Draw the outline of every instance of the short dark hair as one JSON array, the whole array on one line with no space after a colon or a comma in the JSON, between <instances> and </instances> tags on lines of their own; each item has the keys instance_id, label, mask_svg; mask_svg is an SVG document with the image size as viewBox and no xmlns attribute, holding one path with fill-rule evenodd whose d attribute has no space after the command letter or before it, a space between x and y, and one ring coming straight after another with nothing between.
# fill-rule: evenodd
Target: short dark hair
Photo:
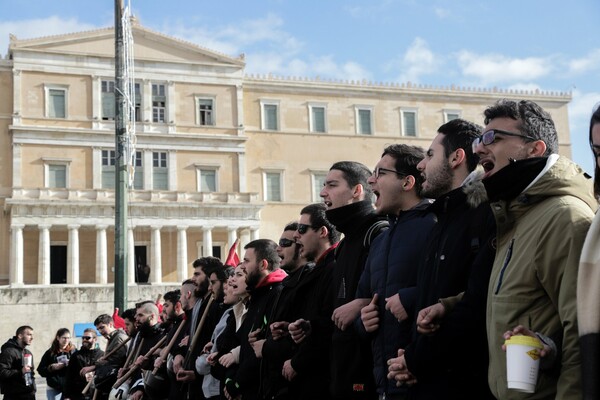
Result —
<instances>
[{"instance_id":1,"label":"short dark hair","mask_svg":"<svg viewBox=\"0 0 600 400\"><path fill-rule=\"evenodd\" d=\"M134 305L136 309L141 307L147 304L152 303L150 304L155 304L155 302L151 300L144 300L139 302L138 302Z\"/></svg>"},{"instance_id":2,"label":"short dark hair","mask_svg":"<svg viewBox=\"0 0 600 400\"><path fill-rule=\"evenodd\" d=\"M597 161L598 157L595 156L596 152L594 151L593 142L592 131L595 124L600 124L600 102L596 107L596 108L592 115L590 120L589 135L589 143L591 148L594 155L594 166L595 164L594 173L594 194L598 200L600 197L600 166Z\"/></svg>"},{"instance_id":3,"label":"short dark hair","mask_svg":"<svg viewBox=\"0 0 600 400\"><path fill-rule=\"evenodd\" d=\"M219 258L211 256L207 256L195 260L193 263L193 267L196 268L200 267L206 276L209 277L213 272L217 272L217 270L221 269L221 271L224 267L222 262Z\"/></svg>"},{"instance_id":4,"label":"short dark hair","mask_svg":"<svg viewBox=\"0 0 600 400\"><path fill-rule=\"evenodd\" d=\"M486 126L492 120L496 118L510 118L519 122L519 128L522 134L541 140L547 145L545 156L558 152L558 135L553 121L551 115L536 103L532 101L526 100L515 101L506 99L501 99L484 111L485 121Z\"/></svg>"},{"instance_id":5,"label":"short dark hair","mask_svg":"<svg viewBox=\"0 0 600 400\"><path fill-rule=\"evenodd\" d=\"M473 152L472 144L474 139L482 135L483 129L480 125L458 118L459 119L454 119L444 124L438 128L438 133L443 134L444 136L441 142L445 152L445 157L448 158L450 154L460 148L464 150L466 158L466 164L469 172L473 171L476 167L479 161L478 155Z\"/></svg>"},{"instance_id":6,"label":"short dark hair","mask_svg":"<svg viewBox=\"0 0 600 400\"><path fill-rule=\"evenodd\" d=\"M277 247L277 243L269 239L258 239L250 242L244 246L244 249L248 249L253 248L256 255L257 260L266 260L268 264L268 270L273 271L279 268L280 262L280 258L276 251Z\"/></svg>"},{"instance_id":7,"label":"short dark hair","mask_svg":"<svg viewBox=\"0 0 600 400\"><path fill-rule=\"evenodd\" d=\"M114 322L113 318L110 315L106 314L102 314L96 318L94 322L94 326L98 326L99 324L103 324L107 325Z\"/></svg>"},{"instance_id":8,"label":"short dark hair","mask_svg":"<svg viewBox=\"0 0 600 400\"><path fill-rule=\"evenodd\" d=\"M32 331L33 331L33 329L32 327L27 325L24 325L17 328L16 333L15 335L17 336L24 333L24 331L28 329Z\"/></svg>"},{"instance_id":9,"label":"short dark hair","mask_svg":"<svg viewBox=\"0 0 600 400\"><path fill-rule=\"evenodd\" d=\"M136 309L135 308L131 308L122 312L121 317L124 319L126 319L132 322L135 322Z\"/></svg>"},{"instance_id":10,"label":"short dark hair","mask_svg":"<svg viewBox=\"0 0 600 400\"><path fill-rule=\"evenodd\" d=\"M422 185L424 180L422 174L416 167L425 156L425 151L422 147L403 144L394 144L386 147L383 152L382 157L388 155L395 159L395 170L399 172L399 175L409 175L414 177L415 181L415 191L418 197L421 197Z\"/></svg>"},{"instance_id":11,"label":"short dark hair","mask_svg":"<svg viewBox=\"0 0 600 400\"><path fill-rule=\"evenodd\" d=\"M97 333L96 329L92 328L86 328L83 333L85 334L86 332L93 333L94 338L97 338Z\"/></svg>"},{"instance_id":12,"label":"short dark hair","mask_svg":"<svg viewBox=\"0 0 600 400\"><path fill-rule=\"evenodd\" d=\"M175 304L180 301L181 292L178 288L177 290L173 290L165 293L163 297L164 301L169 301L170 303Z\"/></svg>"},{"instance_id":13,"label":"short dark hair","mask_svg":"<svg viewBox=\"0 0 600 400\"><path fill-rule=\"evenodd\" d=\"M355 161L340 161L333 164L330 168L330 170L338 170L342 172L344 178L350 187L353 187L359 184L362 184L365 200L373 201L373 192L368 180L372 174L371 170L363 164Z\"/></svg>"},{"instance_id":14,"label":"short dark hair","mask_svg":"<svg viewBox=\"0 0 600 400\"><path fill-rule=\"evenodd\" d=\"M304 207L299 214L307 214L310 216L311 226L314 229L324 226L328 229L328 239L331 245L339 241L341 235L340 234L332 223L327 220L326 216L327 206L323 203L314 203Z\"/></svg>"},{"instance_id":15,"label":"short dark hair","mask_svg":"<svg viewBox=\"0 0 600 400\"><path fill-rule=\"evenodd\" d=\"M289 223L285 225L284 230L285 231L293 231L295 232L298 228L298 222L294 221L293 222L289 222Z\"/></svg>"}]
</instances>

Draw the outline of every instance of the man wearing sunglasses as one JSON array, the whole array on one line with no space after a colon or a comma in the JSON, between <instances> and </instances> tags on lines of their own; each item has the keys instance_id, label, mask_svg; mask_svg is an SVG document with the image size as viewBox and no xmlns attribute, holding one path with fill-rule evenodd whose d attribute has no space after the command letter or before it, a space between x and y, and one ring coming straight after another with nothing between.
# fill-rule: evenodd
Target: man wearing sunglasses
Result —
<instances>
[{"instance_id":1,"label":"man wearing sunglasses","mask_svg":"<svg viewBox=\"0 0 600 400\"><path fill-rule=\"evenodd\" d=\"M487 329L490 355L489 384L496 398L508 399L525 398L522 394L507 389L504 341L514 335L537 336L544 345L536 390L527 399L549 398L562 399L581 398L581 370L578 340L576 306L576 284L580 254L584 238L597 206L587 178L581 168L565 157L558 155L558 135L550 114L534 102L501 100L484 111L486 126L483 135L474 140L473 148L486 172L483 181L498 225L497 254L490 279L487 300Z\"/></svg>"},{"instance_id":2,"label":"man wearing sunglasses","mask_svg":"<svg viewBox=\"0 0 600 400\"><path fill-rule=\"evenodd\" d=\"M94 366L97 361L104 353L101 349L96 348L97 334L95 329L88 328L83 332L81 348L71 355L70 361L67 368L66 381L65 389L63 393L63 399L68 400L80 400L90 398L91 400L93 394L92 390L87 391L85 396L81 393L88 383L88 379L93 379L90 372L85 367Z\"/></svg>"},{"instance_id":3,"label":"man wearing sunglasses","mask_svg":"<svg viewBox=\"0 0 600 400\"><path fill-rule=\"evenodd\" d=\"M389 360L389 379L394 378L404 386L409 386L408 393L411 399L494 399L487 385L487 339L485 331L485 303L489 276L495 255L494 248L495 224L489 205L485 200L485 190L482 183L476 178L481 172L470 173L477 167L478 158L472 151L471 142L481 134L481 127L461 119L454 119L440 127L425 156L417 166L423 177L422 195L436 200L426 209L435 215L436 223L432 228L422 255L417 278L416 298L409 314L416 318L418 332L407 346L398 350L398 357ZM444 311L452 306L442 320L436 322L437 329L431 329L427 332L420 330L422 314L431 307L439 307ZM453 296L453 302L439 300Z\"/></svg>"},{"instance_id":4,"label":"man wearing sunglasses","mask_svg":"<svg viewBox=\"0 0 600 400\"><path fill-rule=\"evenodd\" d=\"M331 375L330 392L334 399L360 400L377 398L373 376L371 344L367 341L361 339L353 326L363 304L355 298L357 286L373 241L383 231L389 226L385 216L376 214L373 203L373 193L368 181L371 176L371 170L361 163L353 161L338 161L331 166L320 194L327 208L326 217L344 236L335 251L335 263L333 267L333 287L334 309L332 316L335 327L332 335L331 352Z\"/></svg>"}]
</instances>

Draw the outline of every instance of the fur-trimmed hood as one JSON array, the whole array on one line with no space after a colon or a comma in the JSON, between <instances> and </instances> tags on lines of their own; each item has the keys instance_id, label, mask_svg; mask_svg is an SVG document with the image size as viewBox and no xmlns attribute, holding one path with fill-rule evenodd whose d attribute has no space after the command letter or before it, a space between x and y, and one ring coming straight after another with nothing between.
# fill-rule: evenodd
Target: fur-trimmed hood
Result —
<instances>
[{"instance_id":1,"label":"fur-trimmed hood","mask_svg":"<svg viewBox=\"0 0 600 400\"><path fill-rule=\"evenodd\" d=\"M475 170L471 172L463 182L462 189L465 194L467 198L467 202L471 208L475 208L488 200L487 192L482 181L483 176L485 172L482 167L478 165Z\"/></svg>"}]
</instances>

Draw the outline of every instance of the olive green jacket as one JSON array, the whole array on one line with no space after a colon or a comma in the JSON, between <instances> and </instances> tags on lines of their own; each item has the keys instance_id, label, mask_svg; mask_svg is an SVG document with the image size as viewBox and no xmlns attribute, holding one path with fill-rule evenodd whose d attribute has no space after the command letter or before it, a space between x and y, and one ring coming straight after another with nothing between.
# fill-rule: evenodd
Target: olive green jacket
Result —
<instances>
[{"instance_id":1,"label":"olive green jacket","mask_svg":"<svg viewBox=\"0 0 600 400\"><path fill-rule=\"evenodd\" d=\"M544 169L522 193L512 200L495 202L491 204L497 223L497 252L490 280L487 303L487 328L490 358L488 380L492 393L499 399L581 399L581 360L578 341L576 302L576 288L579 260L582 246L597 204L593 196L590 185L581 168L568 159L551 154ZM527 394L507 389L506 372L506 356L501 347L504 341L502 333L520 325L554 339L563 359L557 358L554 368L540 370L535 393Z\"/></svg>"}]
</instances>

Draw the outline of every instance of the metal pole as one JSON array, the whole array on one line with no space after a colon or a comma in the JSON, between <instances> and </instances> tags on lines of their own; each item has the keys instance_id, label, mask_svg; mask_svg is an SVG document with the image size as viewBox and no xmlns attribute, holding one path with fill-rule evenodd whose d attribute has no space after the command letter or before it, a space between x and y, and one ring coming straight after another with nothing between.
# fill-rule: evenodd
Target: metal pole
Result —
<instances>
[{"instance_id":1,"label":"metal pole","mask_svg":"<svg viewBox=\"0 0 600 400\"><path fill-rule=\"evenodd\" d=\"M114 289L114 307L124 311L127 305L127 253L128 249L127 242L127 210L128 180L126 142L126 126L124 117L125 97L125 81L124 38L122 24L123 5L121 0L115 0L115 151L115 240L114 244L115 252L115 259L114 266L115 270Z\"/></svg>"}]
</instances>

